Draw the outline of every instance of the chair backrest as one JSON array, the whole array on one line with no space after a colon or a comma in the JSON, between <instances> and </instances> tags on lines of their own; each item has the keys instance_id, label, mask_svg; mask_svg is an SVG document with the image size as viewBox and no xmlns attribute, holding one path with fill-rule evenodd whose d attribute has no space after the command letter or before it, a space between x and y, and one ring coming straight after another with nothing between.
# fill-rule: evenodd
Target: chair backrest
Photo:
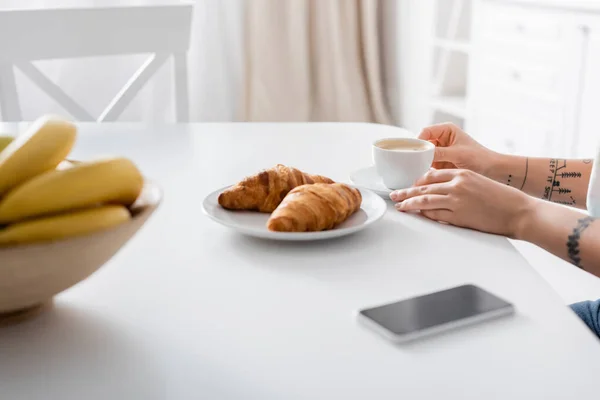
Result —
<instances>
[{"instance_id":1,"label":"chair backrest","mask_svg":"<svg viewBox=\"0 0 600 400\"><path fill-rule=\"evenodd\" d=\"M172 56L174 64L175 101L177 121L187 122L189 115L187 72L187 52L189 47L193 4L184 2L154 5L40 9L21 9L0 11L0 110L3 121L21 121L21 113L13 68L18 68L22 73L78 120L87 121L115 121L139 91L162 65ZM50 59L73 58L144 53L152 53L98 117L94 117L41 72L31 61Z\"/></svg>"}]
</instances>

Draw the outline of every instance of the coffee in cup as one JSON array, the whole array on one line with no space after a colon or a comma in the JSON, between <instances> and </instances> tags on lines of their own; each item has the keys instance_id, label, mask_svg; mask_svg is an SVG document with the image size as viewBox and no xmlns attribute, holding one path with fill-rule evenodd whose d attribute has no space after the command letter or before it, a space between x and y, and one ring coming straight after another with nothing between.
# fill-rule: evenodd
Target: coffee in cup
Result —
<instances>
[{"instance_id":1,"label":"coffee in cup","mask_svg":"<svg viewBox=\"0 0 600 400\"><path fill-rule=\"evenodd\" d=\"M377 142L377 147L387 150L398 151L423 151L429 149L428 142L421 141L415 142L402 139L384 139Z\"/></svg>"},{"instance_id":2,"label":"coffee in cup","mask_svg":"<svg viewBox=\"0 0 600 400\"><path fill-rule=\"evenodd\" d=\"M410 187L415 181L429 170L433 161L435 147L431 142L413 138L385 138L374 142L372 148L374 162L377 172L382 179L385 186L392 190Z\"/></svg>"}]
</instances>

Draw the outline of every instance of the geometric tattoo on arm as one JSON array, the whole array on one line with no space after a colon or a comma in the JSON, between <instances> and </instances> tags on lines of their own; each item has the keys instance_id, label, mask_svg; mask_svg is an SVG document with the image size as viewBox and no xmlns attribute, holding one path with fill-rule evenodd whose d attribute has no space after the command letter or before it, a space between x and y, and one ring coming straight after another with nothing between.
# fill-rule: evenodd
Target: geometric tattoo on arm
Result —
<instances>
[{"instance_id":1,"label":"geometric tattoo on arm","mask_svg":"<svg viewBox=\"0 0 600 400\"><path fill-rule=\"evenodd\" d=\"M527 157L526 159L524 176L523 181L519 188L519 190L521 190L522 191L525 185L527 179L528 171L529 158ZM509 174L507 181L507 186L512 186L513 182L513 178L512 174ZM516 185L512 187L518 187Z\"/></svg>"},{"instance_id":2,"label":"geometric tattoo on arm","mask_svg":"<svg viewBox=\"0 0 600 400\"><path fill-rule=\"evenodd\" d=\"M526 160L526 164L524 178L523 182L520 189L522 191L525 185L527 179L528 171L528 163L529 159L527 156Z\"/></svg>"},{"instance_id":3,"label":"geometric tattoo on arm","mask_svg":"<svg viewBox=\"0 0 600 400\"><path fill-rule=\"evenodd\" d=\"M571 195L572 190L568 182L572 180L578 180L582 178L582 173L578 171L564 171L567 167L567 159L551 159L549 162L549 171L542 199L565 205L572 206L576 204L574 199ZM559 195L558 198L553 199L553 195Z\"/></svg>"},{"instance_id":4,"label":"geometric tattoo on arm","mask_svg":"<svg viewBox=\"0 0 600 400\"><path fill-rule=\"evenodd\" d=\"M568 236L567 247L569 258L574 265L582 269L584 269L581 263L579 244L579 242L581 235L591 224L595 219L591 217L584 217L586 218L579 219L576 226L573 230L572 234Z\"/></svg>"}]
</instances>

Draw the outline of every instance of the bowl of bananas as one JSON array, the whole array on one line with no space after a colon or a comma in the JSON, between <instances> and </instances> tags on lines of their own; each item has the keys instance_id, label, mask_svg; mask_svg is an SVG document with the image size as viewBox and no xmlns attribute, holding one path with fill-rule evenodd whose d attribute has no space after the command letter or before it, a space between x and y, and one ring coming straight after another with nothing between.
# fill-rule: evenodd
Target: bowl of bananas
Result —
<instances>
[{"instance_id":1,"label":"bowl of bananas","mask_svg":"<svg viewBox=\"0 0 600 400\"><path fill-rule=\"evenodd\" d=\"M134 163L126 158L118 157L84 161L68 161L68 156L76 140L77 130L74 124L59 117L48 115L40 118L15 137L0 136L0 326L37 314L56 295L90 276L117 253L140 229L157 208L161 200L161 193L157 186L147 181Z\"/></svg>"}]
</instances>

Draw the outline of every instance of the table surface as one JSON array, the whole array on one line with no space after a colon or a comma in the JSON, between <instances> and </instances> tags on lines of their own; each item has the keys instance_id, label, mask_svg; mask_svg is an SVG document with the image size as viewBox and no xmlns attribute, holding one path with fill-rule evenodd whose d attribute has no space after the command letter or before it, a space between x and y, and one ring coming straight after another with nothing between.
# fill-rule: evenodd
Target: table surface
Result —
<instances>
[{"instance_id":1,"label":"table surface","mask_svg":"<svg viewBox=\"0 0 600 400\"><path fill-rule=\"evenodd\" d=\"M202 214L200 204L206 194L274 163L283 163L346 182L350 171L370 164L370 143L377 138L406 135L400 128L368 124L201 124L148 126L136 124L81 124L81 135L72 157L83 159L104 155L124 155L131 158L165 190L164 204L146 226L115 258L87 280L56 297L54 309L26 323L0 330L0 399L356 399L588 399L597 398L597 378L600 367L600 344L505 238L455 228L394 211L391 203L383 220L367 230L345 238L313 243L280 243L247 238L214 223ZM516 304L517 315L405 345L393 345L356 322L357 309L466 283L474 283ZM0 131L16 129L14 125L0 125Z\"/></svg>"}]
</instances>

